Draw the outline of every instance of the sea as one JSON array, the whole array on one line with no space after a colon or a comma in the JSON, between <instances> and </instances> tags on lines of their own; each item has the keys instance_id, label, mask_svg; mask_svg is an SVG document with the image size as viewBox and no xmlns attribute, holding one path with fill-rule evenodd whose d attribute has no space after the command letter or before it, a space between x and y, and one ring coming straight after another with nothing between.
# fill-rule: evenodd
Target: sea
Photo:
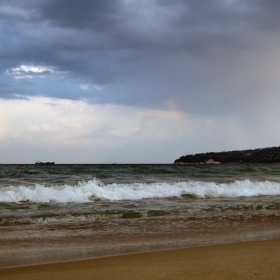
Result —
<instances>
[{"instance_id":1,"label":"sea","mask_svg":"<svg viewBox=\"0 0 280 280\"><path fill-rule=\"evenodd\" d=\"M163 248L159 240L164 240L165 248L183 247L216 243L253 240L279 238L280 229L280 164L240 164L216 165L212 164L198 165L163 164L62 164L48 165L22 164L18 170L16 165L2 164L0 168L0 244L20 244L20 241L33 240L59 240L59 238L67 238L72 241L80 238L95 238L100 246L111 241L117 246L129 241L132 249L133 241L141 249L141 242L150 245L144 250L154 250ZM114 249L107 248L106 256ZM119 254L115 250L113 254Z\"/></svg>"}]
</instances>

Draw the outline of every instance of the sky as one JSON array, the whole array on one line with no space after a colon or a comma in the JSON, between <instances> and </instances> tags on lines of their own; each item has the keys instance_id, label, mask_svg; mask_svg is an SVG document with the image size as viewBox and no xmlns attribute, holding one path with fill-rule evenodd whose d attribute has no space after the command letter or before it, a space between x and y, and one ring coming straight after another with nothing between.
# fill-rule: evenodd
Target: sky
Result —
<instances>
[{"instance_id":1,"label":"sky","mask_svg":"<svg viewBox=\"0 0 280 280\"><path fill-rule=\"evenodd\" d=\"M280 146L280 0L109 0L0 0L0 163L34 163L38 161L54 161L58 163L172 163L181 156L189 154Z\"/></svg>"}]
</instances>

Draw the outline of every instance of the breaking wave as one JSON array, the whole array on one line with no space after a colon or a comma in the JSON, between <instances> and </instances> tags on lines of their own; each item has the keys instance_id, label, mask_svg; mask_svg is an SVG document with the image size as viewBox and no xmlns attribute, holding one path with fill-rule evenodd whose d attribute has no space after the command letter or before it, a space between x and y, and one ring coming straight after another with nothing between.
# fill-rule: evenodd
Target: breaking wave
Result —
<instances>
[{"instance_id":1,"label":"breaking wave","mask_svg":"<svg viewBox=\"0 0 280 280\"><path fill-rule=\"evenodd\" d=\"M105 185L96 178L87 182L81 182L74 186L69 185L45 187L44 185L36 184L33 186L13 186L5 187L0 189L0 202L11 202L16 203L30 201L28 202L47 203L84 203L99 200L117 201L126 200L139 200L153 198L186 197L208 198L223 197L242 197L268 195L280 195L280 183L267 181L257 182L253 182L249 180L240 180L230 183L222 183L220 184L213 182L194 181L167 183L151 183L111 184Z\"/></svg>"}]
</instances>

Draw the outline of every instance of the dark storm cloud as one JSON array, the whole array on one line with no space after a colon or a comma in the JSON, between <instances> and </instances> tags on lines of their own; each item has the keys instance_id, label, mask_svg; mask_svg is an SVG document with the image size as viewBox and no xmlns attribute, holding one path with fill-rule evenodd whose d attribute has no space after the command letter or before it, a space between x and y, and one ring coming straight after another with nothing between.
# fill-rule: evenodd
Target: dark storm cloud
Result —
<instances>
[{"instance_id":1,"label":"dark storm cloud","mask_svg":"<svg viewBox=\"0 0 280 280\"><path fill-rule=\"evenodd\" d=\"M118 11L119 1L101 0L90 1L86 0L75 1L61 0L47 0L40 3L39 10L40 14L43 20L50 20L54 25L66 28L83 29L92 29L98 31L102 31L110 29L108 28L113 28L116 21L118 14L122 11Z\"/></svg>"},{"instance_id":2,"label":"dark storm cloud","mask_svg":"<svg viewBox=\"0 0 280 280\"><path fill-rule=\"evenodd\" d=\"M215 106L218 101L231 106L240 102L240 91L250 96L249 91L254 89L247 86L248 81L242 81L243 70L249 80L248 71L252 65L258 67L258 63L250 56L252 51L256 57L262 56L266 49L267 34L278 36L280 25L280 2L271 0L267 1L263 0L161 0L145 2L137 1L82 0L78 1L60 0L23 1L11 0L7 1L3 0L0 4L0 57L1 61L0 96L6 98L15 93L23 95L42 95L75 99L88 98L103 103L140 104L144 106L153 106L169 98L177 98L186 110ZM13 79L11 69L23 65L54 67L55 73L46 73L43 79L39 73L33 73L32 79ZM104 90L101 95L94 90L81 90L79 84L107 85L111 90Z\"/></svg>"}]
</instances>

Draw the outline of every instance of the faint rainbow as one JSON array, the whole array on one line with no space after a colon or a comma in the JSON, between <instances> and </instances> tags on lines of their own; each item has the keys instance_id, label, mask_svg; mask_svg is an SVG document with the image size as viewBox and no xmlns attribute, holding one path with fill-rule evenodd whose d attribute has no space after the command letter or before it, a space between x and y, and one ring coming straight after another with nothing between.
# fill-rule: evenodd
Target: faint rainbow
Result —
<instances>
[{"instance_id":1,"label":"faint rainbow","mask_svg":"<svg viewBox=\"0 0 280 280\"><path fill-rule=\"evenodd\" d=\"M178 103L174 98L171 98L167 100L167 105L168 109L171 114L172 118L176 121L177 124L179 129L181 130L185 130L186 128L185 118L185 114L180 109L180 107Z\"/></svg>"}]
</instances>

